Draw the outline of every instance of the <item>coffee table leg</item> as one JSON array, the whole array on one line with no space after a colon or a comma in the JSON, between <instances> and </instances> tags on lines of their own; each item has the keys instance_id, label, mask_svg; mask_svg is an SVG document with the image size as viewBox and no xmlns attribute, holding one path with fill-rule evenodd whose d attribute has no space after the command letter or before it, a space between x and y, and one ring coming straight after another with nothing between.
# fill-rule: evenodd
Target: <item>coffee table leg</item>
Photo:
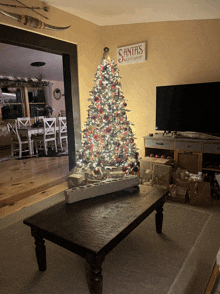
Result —
<instances>
[{"instance_id":1,"label":"coffee table leg","mask_svg":"<svg viewBox=\"0 0 220 294\"><path fill-rule=\"evenodd\" d=\"M45 242L38 231L36 229L32 228L31 231L32 236L35 238L35 245L36 245L35 249L38 265L39 270L41 271L45 271L46 269L46 248L44 244Z\"/></svg>"},{"instance_id":2,"label":"coffee table leg","mask_svg":"<svg viewBox=\"0 0 220 294\"><path fill-rule=\"evenodd\" d=\"M156 231L159 235L162 231L163 217L163 204L157 209L156 210L156 214L155 218L156 222Z\"/></svg>"},{"instance_id":3,"label":"coffee table leg","mask_svg":"<svg viewBox=\"0 0 220 294\"><path fill-rule=\"evenodd\" d=\"M89 263L90 267L90 294L102 294L102 283L103 285L102 278L102 266L101 268L102 262L103 260L99 258L95 257L87 256L87 262Z\"/></svg>"}]
</instances>

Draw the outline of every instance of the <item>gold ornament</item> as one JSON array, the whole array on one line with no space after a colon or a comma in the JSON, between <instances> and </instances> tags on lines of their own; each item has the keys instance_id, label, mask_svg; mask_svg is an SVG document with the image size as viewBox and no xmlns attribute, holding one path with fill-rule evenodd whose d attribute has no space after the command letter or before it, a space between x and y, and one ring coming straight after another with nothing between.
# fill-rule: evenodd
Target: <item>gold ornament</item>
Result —
<instances>
[{"instance_id":1,"label":"gold ornament","mask_svg":"<svg viewBox=\"0 0 220 294\"><path fill-rule=\"evenodd\" d=\"M124 141L125 137L124 136L120 136L119 139L119 141Z\"/></svg>"},{"instance_id":2,"label":"gold ornament","mask_svg":"<svg viewBox=\"0 0 220 294\"><path fill-rule=\"evenodd\" d=\"M95 126L89 126L88 129L90 132L93 132L95 128L93 127Z\"/></svg>"},{"instance_id":3,"label":"gold ornament","mask_svg":"<svg viewBox=\"0 0 220 294\"><path fill-rule=\"evenodd\" d=\"M111 62L111 59L109 53L109 48L107 47L104 48L103 59L104 59L108 62Z\"/></svg>"}]
</instances>

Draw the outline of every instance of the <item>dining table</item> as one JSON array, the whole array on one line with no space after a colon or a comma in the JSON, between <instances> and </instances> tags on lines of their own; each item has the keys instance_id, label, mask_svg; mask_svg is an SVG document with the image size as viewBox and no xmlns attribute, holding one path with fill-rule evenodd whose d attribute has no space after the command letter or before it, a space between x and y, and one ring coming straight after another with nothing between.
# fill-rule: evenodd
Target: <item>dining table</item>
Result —
<instances>
[{"instance_id":1,"label":"dining table","mask_svg":"<svg viewBox=\"0 0 220 294\"><path fill-rule=\"evenodd\" d=\"M29 148L30 152L30 156L34 156L33 151L31 147L31 142L33 134L34 135L44 134L44 127L38 127L26 126L22 126L18 128L19 135L24 136L22 137L27 137L28 141ZM56 126L56 132L60 131L59 130L59 126Z\"/></svg>"}]
</instances>

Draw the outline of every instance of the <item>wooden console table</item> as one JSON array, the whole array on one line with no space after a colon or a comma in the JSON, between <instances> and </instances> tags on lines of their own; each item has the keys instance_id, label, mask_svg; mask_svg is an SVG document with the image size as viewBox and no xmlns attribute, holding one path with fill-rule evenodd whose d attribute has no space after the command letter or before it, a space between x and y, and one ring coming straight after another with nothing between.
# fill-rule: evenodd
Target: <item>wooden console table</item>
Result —
<instances>
[{"instance_id":1,"label":"wooden console table","mask_svg":"<svg viewBox=\"0 0 220 294\"><path fill-rule=\"evenodd\" d=\"M163 206L167 191L162 189L144 186L140 186L140 190L133 194L123 191L94 198L89 199L71 204L68 204L64 201L29 218L24 220L24 224L31 226L31 235L35 238L36 252L39 270L46 271L46 249L44 244L46 239L72 252L77 254L86 259L90 266L90 294L102 294L102 263L106 255L115 247L143 221L155 210L157 211L156 216L156 232L160 234L162 230L163 214Z\"/></svg>"},{"instance_id":2,"label":"wooden console table","mask_svg":"<svg viewBox=\"0 0 220 294\"><path fill-rule=\"evenodd\" d=\"M148 156L152 153L160 155L171 156L174 160L174 168L177 168L179 166L186 169L191 172L196 173L203 171L215 171L220 172L220 140L210 139L204 139L184 138L186 137L179 138L175 138L171 136L164 136L161 134L151 136L147 136L143 137L144 139L145 152L145 156Z\"/></svg>"}]
</instances>

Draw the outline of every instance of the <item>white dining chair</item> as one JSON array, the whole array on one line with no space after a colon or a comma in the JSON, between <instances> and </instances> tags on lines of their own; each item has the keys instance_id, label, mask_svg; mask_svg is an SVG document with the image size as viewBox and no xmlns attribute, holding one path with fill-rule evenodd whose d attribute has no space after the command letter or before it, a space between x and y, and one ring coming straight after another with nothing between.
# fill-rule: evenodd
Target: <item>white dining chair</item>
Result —
<instances>
[{"instance_id":1,"label":"white dining chair","mask_svg":"<svg viewBox=\"0 0 220 294\"><path fill-rule=\"evenodd\" d=\"M35 137L34 138L34 143L37 155L38 153L38 151L43 149L45 153L45 155L48 155L48 145L49 143L53 143L56 152L57 152L56 133L56 118L45 118L43 119L44 125L44 131L43 135L39 135Z\"/></svg>"},{"instance_id":2,"label":"white dining chair","mask_svg":"<svg viewBox=\"0 0 220 294\"><path fill-rule=\"evenodd\" d=\"M60 148L62 152L63 150L63 144L65 141L66 147L68 142L67 131L67 124L66 117L58 117L58 121L59 129L57 137L57 144Z\"/></svg>"},{"instance_id":3,"label":"white dining chair","mask_svg":"<svg viewBox=\"0 0 220 294\"><path fill-rule=\"evenodd\" d=\"M18 128L22 127L31 126L30 117L21 117L17 118L17 120Z\"/></svg>"},{"instance_id":4,"label":"white dining chair","mask_svg":"<svg viewBox=\"0 0 220 294\"><path fill-rule=\"evenodd\" d=\"M22 153L26 153L28 152L30 156L33 154L34 154L33 141L32 139L31 142L31 149L33 150L29 150L29 142L27 138L25 137L21 137L19 134L18 129L17 123L16 119L14 124L7 123L8 132L10 133L11 141L11 156L13 156L18 153L19 154L19 158L22 158Z\"/></svg>"}]
</instances>

